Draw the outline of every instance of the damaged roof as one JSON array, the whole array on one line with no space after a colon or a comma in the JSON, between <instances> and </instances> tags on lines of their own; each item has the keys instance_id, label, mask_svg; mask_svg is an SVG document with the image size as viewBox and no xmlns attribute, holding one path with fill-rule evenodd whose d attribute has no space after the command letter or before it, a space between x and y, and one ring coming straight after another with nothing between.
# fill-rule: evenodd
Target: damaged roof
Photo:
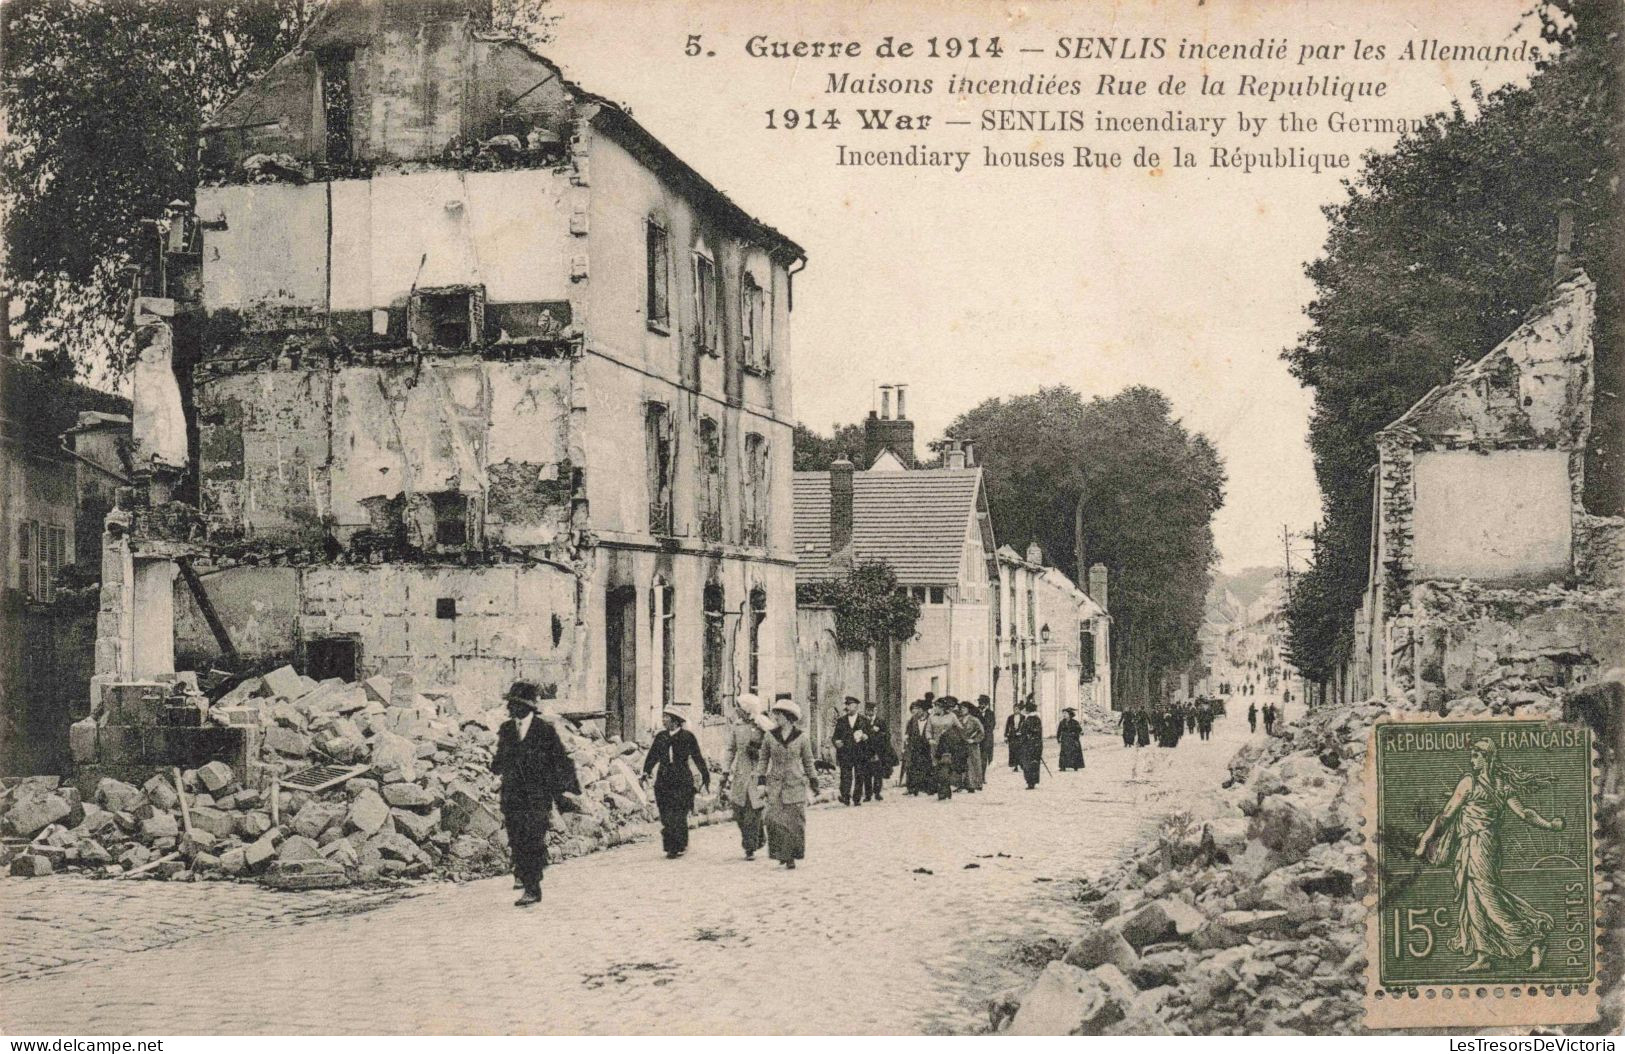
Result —
<instances>
[{"instance_id":1,"label":"damaged roof","mask_svg":"<svg viewBox=\"0 0 1625 1054\"><path fill-rule=\"evenodd\" d=\"M884 562L892 568L900 585L952 586L959 581L967 536L980 523L982 475L980 468L901 471L865 471L853 473L853 543L855 563ZM830 473L823 471L793 474L794 526L798 585L834 578L830 568Z\"/></svg>"},{"instance_id":2,"label":"damaged roof","mask_svg":"<svg viewBox=\"0 0 1625 1054\"><path fill-rule=\"evenodd\" d=\"M679 189L716 211L723 219L736 224L796 258L805 258L805 250L783 233L753 217L635 120L625 106L588 90L565 76L561 67L535 50L527 41L514 34L481 30L478 26L489 20L490 0L331 0L290 50L250 86L219 109L202 127L205 135L280 121L287 92L303 93L305 83L314 84L318 54L365 46L392 24L463 19L467 22L472 38L493 46L515 49L546 71L535 88L555 79L577 103L591 108L588 117L592 125L632 152Z\"/></svg>"},{"instance_id":3,"label":"damaged roof","mask_svg":"<svg viewBox=\"0 0 1625 1054\"><path fill-rule=\"evenodd\" d=\"M1456 369L1449 380L1433 388L1399 417L1378 432L1378 437L1450 437L1486 440L1572 440L1576 417L1590 418L1583 410L1590 393L1569 390L1575 386L1588 388L1586 370L1572 371L1563 364L1583 362L1590 358L1595 295L1594 283L1584 271L1579 271L1555 287L1545 300L1531 310L1517 328L1485 355ZM1490 405L1491 392L1504 393L1499 405Z\"/></svg>"}]
</instances>

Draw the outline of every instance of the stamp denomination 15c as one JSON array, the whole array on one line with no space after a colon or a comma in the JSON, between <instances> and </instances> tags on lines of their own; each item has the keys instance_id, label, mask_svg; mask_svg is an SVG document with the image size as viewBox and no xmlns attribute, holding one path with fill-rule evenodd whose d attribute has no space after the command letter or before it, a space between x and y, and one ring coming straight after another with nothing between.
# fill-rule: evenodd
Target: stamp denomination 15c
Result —
<instances>
[{"instance_id":1,"label":"stamp denomination 15c","mask_svg":"<svg viewBox=\"0 0 1625 1054\"><path fill-rule=\"evenodd\" d=\"M1366 770L1366 829L1375 871L1368 929L1367 1026L1376 1028L1585 1023L1597 1018L1597 920L1593 834L1593 756L1590 729L1541 720L1432 718L1379 722L1373 729Z\"/></svg>"}]
</instances>

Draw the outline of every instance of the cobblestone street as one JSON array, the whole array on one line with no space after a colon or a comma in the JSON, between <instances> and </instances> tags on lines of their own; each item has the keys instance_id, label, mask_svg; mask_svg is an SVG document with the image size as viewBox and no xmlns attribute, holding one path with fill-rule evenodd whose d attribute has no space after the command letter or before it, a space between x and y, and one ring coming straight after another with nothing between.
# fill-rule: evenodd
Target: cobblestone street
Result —
<instances>
[{"instance_id":1,"label":"cobblestone street","mask_svg":"<svg viewBox=\"0 0 1625 1054\"><path fill-rule=\"evenodd\" d=\"M1117 738L1090 738L1086 772L1049 775L1029 793L1017 775L995 764L987 792L942 803L889 794L882 806L817 808L809 816L809 859L793 873L766 859L745 863L731 824L696 830L689 855L673 863L648 841L574 860L549 871L540 908L516 911L507 879L427 886L403 893L278 894L250 887L57 880L0 883L4 904L1 1030L12 1034L283 1033L964 1033L983 1027L987 994L1036 974L1033 945L1068 933L1078 878L1094 875L1171 810L1203 814L1247 725L1234 713L1206 744L1189 736L1177 750L1124 749Z\"/></svg>"}]
</instances>

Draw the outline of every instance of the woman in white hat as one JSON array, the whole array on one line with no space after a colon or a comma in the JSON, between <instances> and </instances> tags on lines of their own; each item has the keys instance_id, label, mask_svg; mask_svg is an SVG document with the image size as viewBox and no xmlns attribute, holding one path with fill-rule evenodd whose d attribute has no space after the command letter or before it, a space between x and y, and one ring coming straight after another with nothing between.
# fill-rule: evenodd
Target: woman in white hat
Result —
<instances>
[{"instance_id":1,"label":"woman in white hat","mask_svg":"<svg viewBox=\"0 0 1625 1054\"><path fill-rule=\"evenodd\" d=\"M741 694L733 708L733 719L730 723L719 792L726 796L732 807L735 821L739 828L745 860L753 860L755 852L763 846L763 792L754 779L755 769L760 759L765 732L758 722L773 727L764 712L762 701L755 695Z\"/></svg>"},{"instance_id":2,"label":"woman in white hat","mask_svg":"<svg viewBox=\"0 0 1625 1054\"><path fill-rule=\"evenodd\" d=\"M805 815L809 799L819 791L810 738L798 727L802 712L787 694L777 698L770 709L776 727L764 738L762 754L756 768L757 785L766 791L764 822L770 856L792 870L805 853Z\"/></svg>"},{"instance_id":3,"label":"woman in white hat","mask_svg":"<svg viewBox=\"0 0 1625 1054\"><path fill-rule=\"evenodd\" d=\"M654 739L643 767L644 780L655 771L654 794L662 825L662 842L668 859L675 859L687 851L689 838L688 816L692 809L696 792L691 764L699 772L704 790L709 790L710 772L695 736L686 726L688 717L687 707L667 706L663 712L665 727Z\"/></svg>"}]
</instances>

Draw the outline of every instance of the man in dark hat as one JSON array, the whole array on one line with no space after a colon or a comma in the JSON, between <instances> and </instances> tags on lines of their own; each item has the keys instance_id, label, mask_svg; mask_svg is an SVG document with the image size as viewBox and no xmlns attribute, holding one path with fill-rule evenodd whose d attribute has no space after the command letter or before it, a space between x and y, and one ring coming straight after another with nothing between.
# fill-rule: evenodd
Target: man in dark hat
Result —
<instances>
[{"instance_id":1,"label":"man in dark hat","mask_svg":"<svg viewBox=\"0 0 1625 1054\"><path fill-rule=\"evenodd\" d=\"M563 795L581 793L574 765L554 727L537 716L538 686L531 681L516 681L505 695L509 720L502 724L490 769L501 778L500 801L516 878L523 891L515 906L527 907L540 901L543 872L548 861L546 843L551 809L556 803L561 812L575 810Z\"/></svg>"},{"instance_id":2,"label":"man in dark hat","mask_svg":"<svg viewBox=\"0 0 1625 1054\"><path fill-rule=\"evenodd\" d=\"M848 696L843 700L844 712L835 722L832 737L839 773L839 800L844 805L861 805L863 784L860 772L867 750L866 742L870 731L868 723L859 711L860 702L856 697Z\"/></svg>"},{"instance_id":3,"label":"man in dark hat","mask_svg":"<svg viewBox=\"0 0 1625 1054\"><path fill-rule=\"evenodd\" d=\"M858 785L853 791L854 799L882 801L884 783L897 764L898 760L888 725L875 702L865 702L863 719L869 730L863 745L863 759L859 768Z\"/></svg>"},{"instance_id":4,"label":"man in dark hat","mask_svg":"<svg viewBox=\"0 0 1625 1054\"><path fill-rule=\"evenodd\" d=\"M983 727L982 749L980 762L984 783L987 770L992 763L995 746L995 715L990 697L984 694L978 696L976 704L978 715Z\"/></svg>"},{"instance_id":5,"label":"man in dark hat","mask_svg":"<svg viewBox=\"0 0 1625 1054\"><path fill-rule=\"evenodd\" d=\"M1030 700L1023 705L1023 714L1016 731L1021 770L1028 790L1038 786L1040 769L1043 762L1044 738L1041 718L1037 714L1037 704Z\"/></svg>"},{"instance_id":6,"label":"man in dark hat","mask_svg":"<svg viewBox=\"0 0 1625 1054\"><path fill-rule=\"evenodd\" d=\"M933 771L934 764L927 729L929 706L923 699L917 699L910 706L911 716L905 727L905 742L903 762L903 777L909 796L934 791Z\"/></svg>"}]
</instances>

